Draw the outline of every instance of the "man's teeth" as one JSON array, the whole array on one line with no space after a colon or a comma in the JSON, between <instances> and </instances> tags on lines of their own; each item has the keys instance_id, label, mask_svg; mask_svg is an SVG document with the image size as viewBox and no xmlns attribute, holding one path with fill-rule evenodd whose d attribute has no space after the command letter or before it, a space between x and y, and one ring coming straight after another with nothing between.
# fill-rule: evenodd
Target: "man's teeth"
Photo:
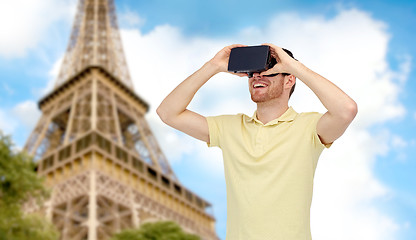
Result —
<instances>
[{"instance_id":1,"label":"man's teeth","mask_svg":"<svg viewBox=\"0 0 416 240\"><path fill-rule=\"evenodd\" d=\"M255 85L254 83L254 88L262 87L266 87L267 85L260 83L256 83Z\"/></svg>"}]
</instances>

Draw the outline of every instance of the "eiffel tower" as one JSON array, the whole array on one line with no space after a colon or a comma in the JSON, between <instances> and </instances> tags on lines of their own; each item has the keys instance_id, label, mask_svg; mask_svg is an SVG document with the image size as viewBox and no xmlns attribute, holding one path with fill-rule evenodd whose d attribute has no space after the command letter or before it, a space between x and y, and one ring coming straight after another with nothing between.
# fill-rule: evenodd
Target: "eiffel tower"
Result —
<instances>
[{"instance_id":1,"label":"eiffel tower","mask_svg":"<svg viewBox=\"0 0 416 240\"><path fill-rule=\"evenodd\" d=\"M136 227L145 222L161 220L174 220L186 231L198 235L203 239L218 239L215 232L215 220L211 212L211 204L206 201L181 184L161 150L145 119L149 105L133 91L133 85L129 74L120 39L115 11L114 0L79 0L77 11L70 39L54 89L38 102L42 115L26 143L25 150L38 161L37 172L46 178L45 182L52 190L50 199L46 202L43 212L57 227L61 234L61 240L84 240L109 239L114 233L126 228Z\"/></svg>"}]
</instances>

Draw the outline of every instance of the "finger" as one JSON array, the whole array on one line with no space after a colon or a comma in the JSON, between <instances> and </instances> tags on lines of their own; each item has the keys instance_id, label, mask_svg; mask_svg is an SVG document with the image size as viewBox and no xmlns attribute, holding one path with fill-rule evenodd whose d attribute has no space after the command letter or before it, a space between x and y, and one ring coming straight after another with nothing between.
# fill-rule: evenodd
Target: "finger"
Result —
<instances>
[{"instance_id":1,"label":"finger","mask_svg":"<svg viewBox=\"0 0 416 240\"><path fill-rule=\"evenodd\" d=\"M237 44L233 44L228 46L227 46L223 48L220 52L222 52L226 54L227 56L228 58L228 56L231 52L232 49L238 47L244 47L247 45Z\"/></svg>"},{"instance_id":2,"label":"finger","mask_svg":"<svg viewBox=\"0 0 416 240\"><path fill-rule=\"evenodd\" d=\"M232 49L238 47L245 47L248 45L238 44L233 44L228 46L225 48Z\"/></svg>"},{"instance_id":3,"label":"finger","mask_svg":"<svg viewBox=\"0 0 416 240\"><path fill-rule=\"evenodd\" d=\"M233 75L235 75L241 77L248 77L248 74L246 73L240 73L228 72L231 73Z\"/></svg>"},{"instance_id":4,"label":"finger","mask_svg":"<svg viewBox=\"0 0 416 240\"><path fill-rule=\"evenodd\" d=\"M265 45L270 47L271 51L276 51L274 50L281 48L273 44L269 43L264 43L261 45Z\"/></svg>"},{"instance_id":5,"label":"finger","mask_svg":"<svg viewBox=\"0 0 416 240\"><path fill-rule=\"evenodd\" d=\"M263 45L270 46L272 49L274 45L270 43L262 43L264 44L260 44Z\"/></svg>"},{"instance_id":6,"label":"finger","mask_svg":"<svg viewBox=\"0 0 416 240\"><path fill-rule=\"evenodd\" d=\"M266 75L278 73L277 71L272 68L271 69L264 71L260 73L261 76Z\"/></svg>"},{"instance_id":7,"label":"finger","mask_svg":"<svg viewBox=\"0 0 416 240\"><path fill-rule=\"evenodd\" d=\"M248 74L246 73L236 73L235 75L239 76L240 77L248 77Z\"/></svg>"},{"instance_id":8,"label":"finger","mask_svg":"<svg viewBox=\"0 0 416 240\"><path fill-rule=\"evenodd\" d=\"M281 61L280 60L279 56L276 51L272 50L270 53L271 56L276 59L277 62Z\"/></svg>"},{"instance_id":9,"label":"finger","mask_svg":"<svg viewBox=\"0 0 416 240\"><path fill-rule=\"evenodd\" d=\"M284 52L281 48L273 44L269 43L264 43L261 45L269 46L270 48L270 55L278 61L280 60L279 58L279 54L282 50Z\"/></svg>"},{"instance_id":10,"label":"finger","mask_svg":"<svg viewBox=\"0 0 416 240\"><path fill-rule=\"evenodd\" d=\"M278 47L275 49L275 50L277 54L281 56L284 55L288 55L282 48Z\"/></svg>"}]
</instances>

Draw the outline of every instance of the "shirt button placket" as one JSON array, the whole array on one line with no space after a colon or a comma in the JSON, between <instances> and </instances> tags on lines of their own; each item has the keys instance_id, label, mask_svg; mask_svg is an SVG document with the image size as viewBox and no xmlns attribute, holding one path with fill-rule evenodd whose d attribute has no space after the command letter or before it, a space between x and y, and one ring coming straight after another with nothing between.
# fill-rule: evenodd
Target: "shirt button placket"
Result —
<instances>
[{"instance_id":1,"label":"shirt button placket","mask_svg":"<svg viewBox=\"0 0 416 240\"><path fill-rule=\"evenodd\" d=\"M257 132L256 141L256 151L259 153L264 151L264 147L265 143L264 141L265 139L264 134L265 126L261 125L260 125Z\"/></svg>"}]
</instances>

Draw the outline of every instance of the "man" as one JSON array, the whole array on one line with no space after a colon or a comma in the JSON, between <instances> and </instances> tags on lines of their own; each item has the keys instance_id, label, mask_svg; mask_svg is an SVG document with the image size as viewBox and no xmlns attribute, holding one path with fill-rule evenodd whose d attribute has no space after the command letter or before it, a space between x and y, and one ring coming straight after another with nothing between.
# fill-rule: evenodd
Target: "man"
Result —
<instances>
[{"instance_id":1,"label":"man","mask_svg":"<svg viewBox=\"0 0 416 240\"><path fill-rule=\"evenodd\" d=\"M277 60L277 64L267 71L253 74L248 80L251 97L258 107L252 118L243 114L211 117L205 117L186 109L194 95L211 77L220 72L226 72L231 48L244 46L236 44L224 48L201 68L185 80L168 95L156 111L165 123L191 136L206 142L210 145L222 148L227 190L227 240L302 240L311 239L310 226L310 208L312 199L313 179L317 162L321 152L343 134L357 113L357 105L352 99L330 81L312 71L290 56L282 48L269 44L272 56ZM297 77L315 93L327 110L326 114L312 113L297 113L287 104ZM248 74L238 74L243 76Z\"/></svg>"}]
</instances>

